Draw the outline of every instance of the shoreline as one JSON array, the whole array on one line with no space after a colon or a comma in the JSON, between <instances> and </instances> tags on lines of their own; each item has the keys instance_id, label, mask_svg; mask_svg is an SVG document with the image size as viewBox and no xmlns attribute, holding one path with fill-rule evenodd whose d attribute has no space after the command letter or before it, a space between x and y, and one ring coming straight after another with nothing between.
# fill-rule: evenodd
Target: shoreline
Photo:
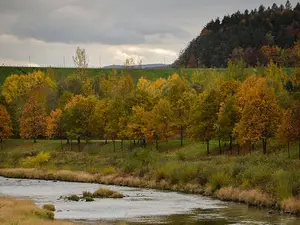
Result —
<instances>
[{"instance_id":1,"label":"shoreline","mask_svg":"<svg viewBox=\"0 0 300 225\"><path fill-rule=\"evenodd\" d=\"M87 172L63 170L55 171L44 169L36 169L14 168L9 169L0 168L0 176L7 178L30 179L54 181L76 182L85 183L94 183L106 185L114 185L139 188L145 188L168 191L174 191L189 194L199 194L208 197L214 198L223 201L241 203L253 207L270 209L282 213L298 216L300 216L300 200L295 198L286 199L280 202L277 201L269 195L257 189L244 190L236 187L224 187L214 192L209 185L202 187L198 184L186 183L188 184L173 185L164 180L158 182L154 180L149 180L145 177L142 178L127 174L116 174L112 175L92 174Z\"/></svg>"}]
</instances>

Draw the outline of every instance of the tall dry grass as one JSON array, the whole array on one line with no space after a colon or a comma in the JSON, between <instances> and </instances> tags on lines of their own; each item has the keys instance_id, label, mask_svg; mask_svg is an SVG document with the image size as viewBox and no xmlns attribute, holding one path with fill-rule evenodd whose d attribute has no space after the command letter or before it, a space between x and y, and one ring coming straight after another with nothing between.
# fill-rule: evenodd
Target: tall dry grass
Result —
<instances>
[{"instance_id":1,"label":"tall dry grass","mask_svg":"<svg viewBox=\"0 0 300 225\"><path fill-rule=\"evenodd\" d=\"M13 198L9 197L0 197L0 224L7 225L15 224L16 225L71 225L74 223L63 221L53 221L50 217L52 212L42 209L37 208L33 202L29 200L17 200Z\"/></svg>"}]
</instances>

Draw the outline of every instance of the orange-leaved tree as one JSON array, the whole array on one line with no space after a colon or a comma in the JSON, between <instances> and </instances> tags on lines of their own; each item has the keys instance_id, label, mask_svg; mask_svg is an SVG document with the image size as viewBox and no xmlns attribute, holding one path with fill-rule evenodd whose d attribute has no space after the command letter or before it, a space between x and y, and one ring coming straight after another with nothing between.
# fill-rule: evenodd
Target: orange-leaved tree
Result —
<instances>
[{"instance_id":1,"label":"orange-leaved tree","mask_svg":"<svg viewBox=\"0 0 300 225\"><path fill-rule=\"evenodd\" d=\"M35 144L37 138L45 135L46 125L46 116L45 104L43 101L39 101L39 100L36 95L32 95L26 102L20 119L20 134L21 138L33 138Z\"/></svg>"},{"instance_id":2,"label":"orange-leaved tree","mask_svg":"<svg viewBox=\"0 0 300 225\"><path fill-rule=\"evenodd\" d=\"M238 140L241 144L252 143L262 140L263 144L263 153L266 154L267 150L267 140L275 135L280 119L280 109L276 98L275 93L273 88L268 87L266 79L259 77L251 76L244 82L240 90L237 94L237 104L240 114L241 118L239 122L235 128L237 135Z\"/></svg>"},{"instance_id":3,"label":"orange-leaved tree","mask_svg":"<svg viewBox=\"0 0 300 225\"><path fill-rule=\"evenodd\" d=\"M61 149L63 150L62 140L64 137L65 136L63 130L61 119L62 114L62 110L58 108L54 110L50 112L50 114L46 119L46 137L51 138L56 138L54 137L61 139Z\"/></svg>"},{"instance_id":4,"label":"orange-leaved tree","mask_svg":"<svg viewBox=\"0 0 300 225\"><path fill-rule=\"evenodd\" d=\"M8 137L12 136L12 128L11 119L9 114L5 107L2 105L0 105L0 137L1 149L3 149L3 139L8 138Z\"/></svg>"},{"instance_id":5,"label":"orange-leaved tree","mask_svg":"<svg viewBox=\"0 0 300 225\"><path fill-rule=\"evenodd\" d=\"M288 145L288 154L290 158L290 148L289 143L298 140L299 142L299 159L300 157L300 101L296 101L292 104L291 108L287 109L283 114L280 126L279 127L277 132L277 136L279 140Z\"/></svg>"}]
</instances>

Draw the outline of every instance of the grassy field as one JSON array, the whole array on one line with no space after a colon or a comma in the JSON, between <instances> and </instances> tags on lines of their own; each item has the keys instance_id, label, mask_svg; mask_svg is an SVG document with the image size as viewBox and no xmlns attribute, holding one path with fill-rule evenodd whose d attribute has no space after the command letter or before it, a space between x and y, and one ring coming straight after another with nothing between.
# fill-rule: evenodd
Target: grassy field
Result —
<instances>
[{"instance_id":1,"label":"grassy field","mask_svg":"<svg viewBox=\"0 0 300 225\"><path fill-rule=\"evenodd\" d=\"M121 74L127 71L133 78L136 81L142 76L146 77L152 80L159 78L167 78L171 74L176 72L180 72L180 69L166 68L162 68L160 69L116 69L117 74ZM29 73L35 70L38 70L46 72L50 68L38 67L37 68L31 67L0 67L0 84L2 84L7 77L12 74L24 74ZM56 77L63 78L75 72L76 72L76 68L52 68ZM114 69L89 68L91 69L87 69L89 77L95 76L103 74L111 74ZM184 69L183 72L186 76L190 76L194 69Z\"/></svg>"},{"instance_id":2,"label":"grassy field","mask_svg":"<svg viewBox=\"0 0 300 225\"><path fill-rule=\"evenodd\" d=\"M115 152L111 141L107 145L102 141L93 141L89 143L82 143L79 149L77 143L69 144L64 143L62 151L59 140L40 140L36 145L30 140L6 140L3 149L0 154L0 174L10 177L31 178L59 180L93 182L163 189L202 194L216 197L225 200L232 200L258 206L269 207L297 214L300 213L300 175L298 170L300 166L297 145L293 145L291 149L291 158L289 158L285 147L278 144L274 141L270 142L267 156L261 155L261 145L257 145L256 150L249 153L247 149L242 149L238 157L236 147L232 156L228 149L228 143L222 142L223 155L219 155L218 141L213 141L211 145L212 153L207 157L204 143L188 142L182 149L178 140L159 143L159 149L155 150L154 146L149 145L145 148L140 148L134 145L132 141L125 141L122 151L120 142L116 142L117 147Z\"/></svg>"}]
</instances>

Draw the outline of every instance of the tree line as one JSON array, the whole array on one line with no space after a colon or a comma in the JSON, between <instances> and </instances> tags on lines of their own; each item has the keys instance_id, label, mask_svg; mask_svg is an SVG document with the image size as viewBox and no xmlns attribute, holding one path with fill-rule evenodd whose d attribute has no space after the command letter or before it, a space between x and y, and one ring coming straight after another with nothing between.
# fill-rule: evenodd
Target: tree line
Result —
<instances>
[{"instance_id":1,"label":"tree line","mask_svg":"<svg viewBox=\"0 0 300 225\"><path fill-rule=\"evenodd\" d=\"M271 60L285 67L292 67L299 66L300 56L300 2L293 8L289 0L285 4L279 6L275 4L271 7L265 8L262 4L259 8L250 11L246 9L243 13L239 11L231 15L225 15L222 20L218 18L209 22L203 29L198 37L192 40L189 44L180 54L179 58L174 62L174 66L179 67L187 67L191 68L204 67L219 67L223 68L227 66L228 60L243 60L247 66L266 65Z\"/></svg>"},{"instance_id":2,"label":"tree line","mask_svg":"<svg viewBox=\"0 0 300 225\"><path fill-rule=\"evenodd\" d=\"M38 71L25 75L11 75L6 79L1 88L0 121L0 140L13 136L29 139L48 138L76 140L80 149L81 140L99 139L106 140L112 140L115 148L115 142L120 139L122 144L124 140L138 141L141 146L152 144L159 149L159 142L174 139L180 139L182 147L185 138L206 143L208 155L210 151L210 141L219 139L219 148L221 155L224 151L220 143L223 139L229 143L229 151L233 153L233 145L238 146L237 151L238 155L241 148L246 148L252 151L256 143L261 142L263 147L262 151L266 155L268 139L276 137L279 141L288 144L298 140L300 149L300 77L300 68L294 68L288 75L283 68L272 62L265 68L256 68L246 71L238 64L231 64L224 73L216 70L195 70L192 77L188 78L181 74L172 74L166 79L162 78L151 81L142 76L136 84L125 69L122 75L111 74L88 77L84 67L79 67L77 72L64 78L54 75L52 68L45 73Z\"/></svg>"}]
</instances>

